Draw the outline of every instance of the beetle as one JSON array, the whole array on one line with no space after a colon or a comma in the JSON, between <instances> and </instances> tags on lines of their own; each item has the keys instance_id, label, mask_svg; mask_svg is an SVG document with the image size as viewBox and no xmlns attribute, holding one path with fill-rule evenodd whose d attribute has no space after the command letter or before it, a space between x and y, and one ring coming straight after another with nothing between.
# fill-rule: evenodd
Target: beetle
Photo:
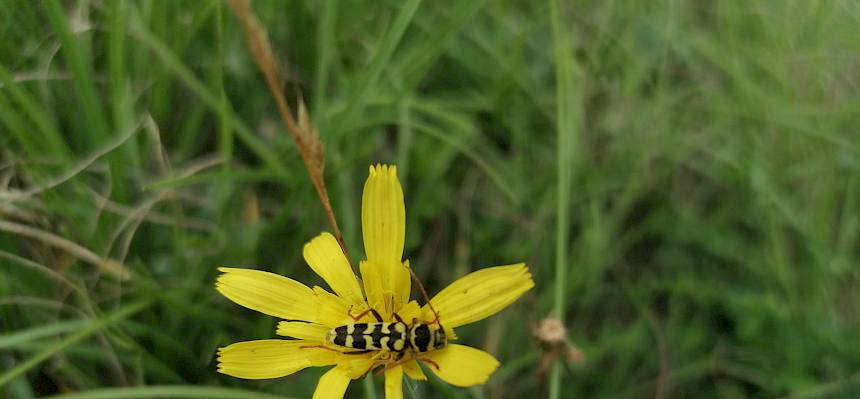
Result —
<instances>
[{"instance_id":1,"label":"beetle","mask_svg":"<svg viewBox=\"0 0 860 399\"><path fill-rule=\"evenodd\" d=\"M371 307L356 316L351 315L351 306L347 313L353 320L358 321L368 313L372 314L378 322L372 323L355 323L342 325L329 330L326 335L326 341L337 346L357 350L340 352L346 354L363 354L375 351L386 351L395 353L393 361L386 364L385 370L417 357L421 354L447 347L447 336L441 323L439 315L433 307L422 284L413 271L409 269L412 278L417 284L428 306L436 318L429 322L423 322L414 317L411 325L407 324L397 313L393 313L396 322L385 322L377 311ZM421 359L425 362L439 369L439 365L428 359ZM407 352L412 352L412 357L408 359L403 359ZM437 330L429 327L434 324L438 325ZM333 350L324 346L316 346Z\"/></svg>"},{"instance_id":2,"label":"beetle","mask_svg":"<svg viewBox=\"0 0 860 399\"><path fill-rule=\"evenodd\" d=\"M359 320L369 312L376 318L377 322L373 323L358 323L342 325L332 329L326 334L326 340L335 345L346 348L356 349L356 351L344 353L365 353L376 350L398 352L398 359L409 349L418 354L444 348L447 344L447 337L436 316L436 320L429 323L420 322L414 318L411 325L406 324L399 315L394 313L395 322L383 322L382 318L375 309L371 308L357 316L350 315L355 321ZM439 324L439 329L430 329L431 324Z\"/></svg>"}]
</instances>

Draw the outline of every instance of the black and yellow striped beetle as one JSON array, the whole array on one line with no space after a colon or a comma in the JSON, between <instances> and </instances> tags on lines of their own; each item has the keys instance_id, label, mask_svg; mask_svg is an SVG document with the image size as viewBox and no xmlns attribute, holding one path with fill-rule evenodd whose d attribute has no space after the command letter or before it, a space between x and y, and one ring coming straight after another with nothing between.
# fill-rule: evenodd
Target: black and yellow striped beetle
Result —
<instances>
[{"instance_id":1,"label":"black and yellow striped beetle","mask_svg":"<svg viewBox=\"0 0 860 399\"><path fill-rule=\"evenodd\" d=\"M417 353L422 353L443 348L447 345L447 338L441 324L438 329L432 330L428 327L434 323L438 324L438 319L428 323L423 323L414 318L411 326L407 325L395 312L394 316L397 322L383 322L381 317L377 311L372 308L357 316L350 315L353 319L358 320L368 312L372 313L377 320L377 323L361 323L349 324L337 327L329 331L326 337L327 341L341 347L357 349L364 353L376 350L382 350L403 353L407 350L411 350Z\"/></svg>"},{"instance_id":2,"label":"black and yellow striped beetle","mask_svg":"<svg viewBox=\"0 0 860 399\"><path fill-rule=\"evenodd\" d=\"M356 316L348 313L353 320L358 321L368 313L372 314L378 322L372 323L358 323L348 324L331 329L326 335L326 341L334 345L356 350L341 352L345 354L362 354L374 351L387 351L395 353L393 364L389 364L386 368L392 367L400 363L405 354L411 351L414 357L427 352L444 348L447 344L447 337L441 324L438 313L433 309L423 285L414 273L410 270L412 277L417 283L426 302L435 316L435 320L428 322L419 321L416 317L409 326L397 313L393 314L396 322L384 322L381 316L375 309L371 308ZM438 365L428 359L421 359L438 369ZM438 325L438 329L430 329L433 324Z\"/></svg>"}]
</instances>

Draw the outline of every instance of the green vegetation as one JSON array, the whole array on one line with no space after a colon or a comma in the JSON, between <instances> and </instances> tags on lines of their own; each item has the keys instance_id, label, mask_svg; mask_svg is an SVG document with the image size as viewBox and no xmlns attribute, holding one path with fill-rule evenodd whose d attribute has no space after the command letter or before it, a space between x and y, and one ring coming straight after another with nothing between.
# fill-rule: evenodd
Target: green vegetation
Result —
<instances>
[{"instance_id":1,"label":"green vegetation","mask_svg":"<svg viewBox=\"0 0 860 399\"><path fill-rule=\"evenodd\" d=\"M301 92L326 148L326 179L334 208L353 258L361 255L359 202L369 163L396 163L407 196L407 256L431 294L474 268L527 261L538 286L502 314L457 332L463 341L496 354L503 365L486 386L459 390L436 380L408 385L406 398L583 398L754 397L851 398L860 396L860 77L860 5L851 0L498 2L466 1L266 1L253 3L288 74L286 97ZM303 165L248 50L243 31L228 6L220 1L56 1L6 0L0 3L0 393L14 399L64 394L75 398L308 398L324 369L311 369L274 381L242 381L215 372L215 348L239 341L274 337L276 320L231 303L213 289L217 266L257 267L320 285L301 257L301 245L329 226ZM529 327L558 311L586 361L538 374L543 355ZM383 397L379 379L352 383L346 397Z\"/></svg>"}]
</instances>

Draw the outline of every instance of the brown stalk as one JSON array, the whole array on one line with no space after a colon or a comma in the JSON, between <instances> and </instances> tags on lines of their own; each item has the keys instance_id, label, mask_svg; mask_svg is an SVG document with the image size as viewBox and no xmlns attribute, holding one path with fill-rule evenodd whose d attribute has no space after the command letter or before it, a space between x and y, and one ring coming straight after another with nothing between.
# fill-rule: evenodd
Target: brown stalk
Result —
<instances>
[{"instance_id":1,"label":"brown stalk","mask_svg":"<svg viewBox=\"0 0 860 399\"><path fill-rule=\"evenodd\" d=\"M282 79L280 75L281 68L273 52L265 31L260 24L254 12L251 8L249 0L230 0L230 5L244 28L251 52L266 81L268 87L283 121L297 147L337 240L355 273L355 268L349 256L342 234L331 206L324 179L324 147L315 128L311 124L304 102L300 98L298 104L298 121L294 116L281 90Z\"/></svg>"}]
</instances>

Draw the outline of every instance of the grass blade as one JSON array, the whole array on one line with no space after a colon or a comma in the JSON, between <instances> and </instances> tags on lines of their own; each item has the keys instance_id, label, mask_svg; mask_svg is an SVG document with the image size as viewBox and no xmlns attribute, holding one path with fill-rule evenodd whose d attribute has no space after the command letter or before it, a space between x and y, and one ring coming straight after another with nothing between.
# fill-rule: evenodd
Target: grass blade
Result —
<instances>
[{"instance_id":1,"label":"grass blade","mask_svg":"<svg viewBox=\"0 0 860 399\"><path fill-rule=\"evenodd\" d=\"M93 321L89 326L82 329L78 332L65 338L48 348L27 359L13 368L0 375L0 388L16 378L52 356L81 341L91 336L98 331L124 319L146 308L152 302L149 300L142 300L124 306L104 317L100 319Z\"/></svg>"},{"instance_id":2,"label":"grass blade","mask_svg":"<svg viewBox=\"0 0 860 399\"><path fill-rule=\"evenodd\" d=\"M366 99L371 87L376 83L390 60L396 47L400 42L406 30L413 18L422 0L407 0L400 8L390 29L384 37L376 55L371 63L360 77L357 84L348 97L346 103L346 108L338 118L331 130L332 135L335 143L350 127L355 125L356 119L364 108ZM358 136L354 134L349 136L349 148L354 148L354 143Z\"/></svg>"},{"instance_id":3,"label":"grass blade","mask_svg":"<svg viewBox=\"0 0 860 399\"><path fill-rule=\"evenodd\" d=\"M291 174L281 161L279 156L270 148L269 144L265 143L255 136L251 128L240 119L236 117L229 104L224 104L219 96L214 93L189 70L167 46L151 33L146 30L136 19L132 18L131 30L134 35L153 52L158 59L204 103L214 111L228 112L230 124L238 138L253 152L273 171L278 175L286 178Z\"/></svg>"},{"instance_id":4,"label":"grass blade","mask_svg":"<svg viewBox=\"0 0 860 399\"><path fill-rule=\"evenodd\" d=\"M570 196L577 142L578 128L580 117L576 94L578 89L576 78L576 64L572 57L572 49L568 40L570 34L566 29L565 21L562 17L561 1L557 0L549 0L550 17L553 35L556 82L557 173L556 223L555 252L555 284L553 313L563 324L566 311L566 293L567 273L569 266L567 249L569 244L569 234L570 222L569 217L571 201ZM556 399L560 397L562 365L557 361L552 370L550 378L549 398Z\"/></svg>"},{"instance_id":5,"label":"grass blade","mask_svg":"<svg viewBox=\"0 0 860 399\"><path fill-rule=\"evenodd\" d=\"M136 399L165 398L236 399L290 399L290 397L256 392L232 388L173 385L165 385L157 386L150 386L119 388L105 388L70 394L52 396L48 398L63 399L113 399L117 398Z\"/></svg>"}]
</instances>

